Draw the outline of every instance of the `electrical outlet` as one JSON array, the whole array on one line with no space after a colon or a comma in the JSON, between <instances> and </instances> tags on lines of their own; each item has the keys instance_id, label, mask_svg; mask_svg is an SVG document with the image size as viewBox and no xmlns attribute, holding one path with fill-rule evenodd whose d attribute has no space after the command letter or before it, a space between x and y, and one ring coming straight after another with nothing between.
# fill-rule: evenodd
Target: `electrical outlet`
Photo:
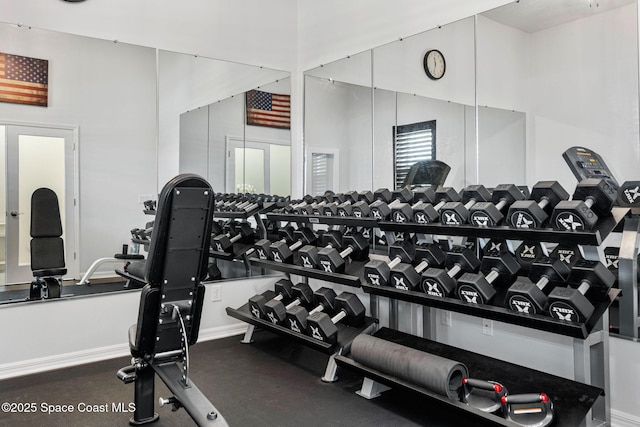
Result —
<instances>
[{"instance_id":1,"label":"electrical outlet","mask_svg":"<svg viewBox=\"0 0 640 427\"><path fill-rule=\"evenodd\" d=\"M451 311L446 310L442 310L441 313L441 324L445 326L452 326L452 324Z\"/></svg>"},{"instance_id":2,"label":"electrical outlet","mask_svg":"<svg viewBox=\"0 0 640 427\"><path fill-rule=\"evenodd\" d=\"M486 319L482 319L483 325L483 333L484 335L493 336L493 320Z\"/></svg>"},{"instance_id":3,"label":"electrical outlet","mask_svg":"<svg viewBox=\"0 0 640 427\"><path fill-rule=\"evenodd\" d=\"M212 302L221 301L221 285L213 285L215 286L211 286L210 291L211 289L211 300Z\"/></svg>"}]
</instances>

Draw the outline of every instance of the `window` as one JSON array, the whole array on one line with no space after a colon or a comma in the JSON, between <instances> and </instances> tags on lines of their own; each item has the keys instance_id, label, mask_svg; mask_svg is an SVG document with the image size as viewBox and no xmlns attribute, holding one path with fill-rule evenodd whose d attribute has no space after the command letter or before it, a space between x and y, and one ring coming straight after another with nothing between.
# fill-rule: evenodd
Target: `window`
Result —
<instances>
[{"instance_id":1,"label":"window","mask_svg":"<svg viewBox=\"0 0 640 427\"><path fill-rule=\"evenodd\" d=\"M436 120L428 121L404 125L393 126L394 148L394 170L395 188L401 187L412 165L419 161L430 160L434 160L436 151L436 139L435 141Z\"/></svg>"},{"instance_id":2,"label":"window","mask_svg":"<svg viewBox=\"0 0 640 427\"><path fill-rule=\"evenodd\" d=\"M312 162L311 166L312 172L312 190L311 194L316 195L322 194L326 191L333 188L333 182L334 154L328 153L322 153L314 152L312 155Z\"/></svg>"}]
</instances>

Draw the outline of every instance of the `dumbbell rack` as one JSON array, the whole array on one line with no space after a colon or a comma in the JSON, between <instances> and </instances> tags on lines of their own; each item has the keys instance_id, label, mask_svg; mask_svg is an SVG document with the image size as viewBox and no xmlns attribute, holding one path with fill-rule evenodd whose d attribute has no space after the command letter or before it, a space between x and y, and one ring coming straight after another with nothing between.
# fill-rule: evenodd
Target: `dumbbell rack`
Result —
<instances>
[{"instance_id":1,"label":"dumbbell rack","mask_svg":"<svg viewBox=\"0 0 640 427\"><path fill-rule=\"evenodd\" d=\"M621 239L618 259L619 263L618 268L618 286L622 293L623 297L619 302L619 332L621 336L637 339L640 337L640 321L638 303L639 305L638 294L639 296L638 286L639 282L638 249L640 245L640 208L632 208L629 216L625 219Z\"/></svg>"},{"instance_id":2,"label":"dumbbell rack","mask_svg":"<svg viewBox=\"0 0 640 427\"><path fill-rule=\"evenodd\" d=\"M336 372L337 368L335 357L349 353L351 343L356 336L362 334L369 334L377 329L377 319L367 316L362 326L358 328L347 326L341 323L337 323L338 333L338 339L335 345L320 341L303 334L297 333L285 327L255 317L250 313L248 303L237 309L226 307L227 315L250 324L242 341L244 343L250 343L256 327L290 338L318 351L330 355L324 374L321 379L326 382L333 382L337 380ZM361 280L357 273L363 270L364 262L353 262L348 265L345 274L326 272L319 270L302 267L296 264L287 264L268 260L264 260L252 257L248 259L252 266L261 267L265 269L303 277L306 282L310 278L357 288L361 286ZM376 221L369 219L360 219L339 217L309 216L282 214L267 214L268 218L273 221L284 221L288 222L336 225L375 227Z\"/></svg>"},{"instance_id":3,"label":"dumbbell rack","mask_svg":"<svg viewBox=\"0 0 640 427\"><path fill-rule=\"evenodd\" d=\"M602 300L597 302L594 313L583 323L572 324L541 315L523 315L497 305L481 305L469 304L453 298L435 298L421 292L407 291L389 287L374 286L363 283L362 288L367 293L388 298L391 306L399 300L419 304L425 307L425 338L430 338L435 332L435 316L428 309L433 308L443 309L562 335L573 338L574 366L574 378L578 381L594 385L604 391L604 395L598 398L592 409L593 419L589 422L597 424L601 420L609 426L610 419L608 349L608 309L621 290L612 288ZM611 215L600 222L595 230L580 232L557 231L552 229L515 229L504 226L482 228L464 225L458 226L447 226L439 224L402 224L390 222L378 222L377 227L385 233L402 232L424 235L440 235L560 243L560 242L587 246L599 246L607 236L622 223L629 211L625 208L614 208ZM350 367L365 375L369 381L365 381L370 391L377 389L376 378L384 384L390 384L405 388L401 381L383 376L342 356L337 360L341 366ZM397 331L389 332L392 341L403 334ZM496 295L495 302L501 302L504 298L504 293ZM492 419L496 424L511 425L500 419ZM398 312L390 306L390 313Z\"/></svg>"}]
</instances>

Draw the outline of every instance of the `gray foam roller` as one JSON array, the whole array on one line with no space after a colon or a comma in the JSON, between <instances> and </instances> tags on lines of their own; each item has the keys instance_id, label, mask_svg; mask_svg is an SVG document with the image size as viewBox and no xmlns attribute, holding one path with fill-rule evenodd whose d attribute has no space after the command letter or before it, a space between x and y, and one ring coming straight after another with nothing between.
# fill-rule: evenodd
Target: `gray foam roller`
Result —
<instances>
[{"instance_id":1,"label":"gray foam roller","mask_svg":"<svg viewBox=\"0 0 640 427\"><path fill-rule=\"evenodd\" d=\"M428 390L450 398L454 400L458 400L463 377L468 377L468 370L466 366L459 362L397 344L368 335L362 334L354 339L351 346L351 357L357 362L377 370L381 372L418 385Z\"/></svg>"}]
</instances>

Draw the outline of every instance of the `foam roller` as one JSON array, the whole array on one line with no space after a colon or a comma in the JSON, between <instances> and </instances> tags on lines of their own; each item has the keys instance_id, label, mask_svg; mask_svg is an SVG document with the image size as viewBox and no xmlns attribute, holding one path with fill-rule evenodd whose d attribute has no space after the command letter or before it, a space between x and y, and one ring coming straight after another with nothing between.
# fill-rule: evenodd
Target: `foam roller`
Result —
<instances>
[{"instance_id":1,"label":"foam roller","mask_svg":"<svg viewBox=\"0 0 640 427\"><path fill-rule=\"evenodd\" d=\"M361 364L365 365L381 372L418 385L428 390L448 397L453 400L459 400L462 379L468 376L468 368L462 363L387 341L365 334L361 334L354 339L351 346L351 358Z\"/></svg>"}]
</instances>

